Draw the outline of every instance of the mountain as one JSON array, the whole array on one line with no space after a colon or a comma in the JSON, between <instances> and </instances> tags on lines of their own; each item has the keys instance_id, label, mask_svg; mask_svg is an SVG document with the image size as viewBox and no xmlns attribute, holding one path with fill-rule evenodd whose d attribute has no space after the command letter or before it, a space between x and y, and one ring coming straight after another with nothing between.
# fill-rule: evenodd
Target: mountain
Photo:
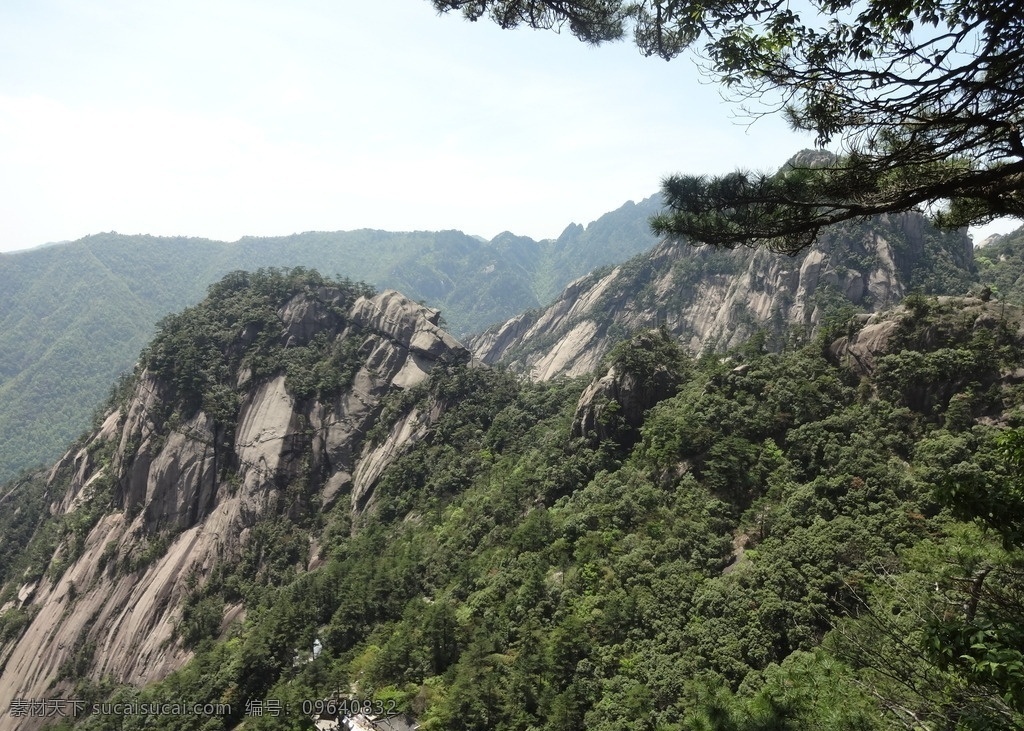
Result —
<instances>
[{"instance_id":1,"label":"mountain","mask_svg":"<svg viewBox=\"0 0 1024 731\"><path fill-rule=\"evenodd\" d=\"M166 319L92 429L51 467L0 488L0 701L6 728L108 731L141 728L256 731L330 726L339 716L383 724L386 711L408 714L424 731L610 729L933 728L1020 728L1024 717L1020 664L1024 548L1020 392L1024 377L1024 312L1015 305L976 298L909 296L900 307L845 321L840 332L767 354L759 343L694 359L665 329L642 332L614 346L592 374L537 383L482 364L441 327L438 313L405 297L302 271L229 274L199 305Z\"/></svg>"},{"instance_id":2,"label":"mountain","mask_svg":"<svg viewBox=\"0 0 1024 731\"><path fill-rule=\"evenodd\" d=\"M85 667L118 682L145 683L162 677L185 662L191 654L182 642L181 603L198 582L208 581L221 563L262 541L278 542L288 537L265 533L281 526L282 516L307 521L341 503L354 523L374 500L374 488L383 470L421 437L444 408L414 409L391 397L414 389L436 367L468 362L470 354L437 325L438 314L391 290L377 295L343 284L274 273L263 275L233 274L214 287L205 303L165 322L157 339L143 355L143 367L99 427L36 481L44 500L23 502L14 495L32 488L20 484L4 497L9 509L34 510L46 527L34 536L35 560L4 564L2 608L30 607L21 641L4 647L0 705L7 709L14 698L41 697L55 688L69 689ZM245 606L239 603L227 615L244 616ZM293 546L305 554L310 546Z\"/></svg>"},{"instance_id":3,"label":"mountain","mask_svg":"<svg viewBox=\"0 0 1024 731\"><path fill-rule=\"evenodd\" d=\"M827 323L845 322L854 312L875 313L898 304L911 290L931 294L964 295L977 279L971 241L964 232L939 232L917 213L881 217L827 229L813 248L795 257L746 248L730 250L666 241L622 264L601 268L571 283L549 307L525 312L470 339L469 345L484 363L502 362L539 380L590 373L617 342L639 329L663 327L692 352L733 348L757 335L767 348L776 350L792 338L807 339Z\"/></svg>"},{"instance_id":4,"label":"mountain","mask_svg":"<svg viewBox=\"0 0 1024 731\"><path fill-rule=\"evenodd\" d=\"M396 233L368 230L329 233L315 232L272 238L245 238L230 244L202 239L99 234L78 241L0 256L0 480L13 476L19 469L55 458L65 444L89 424L89 418L118 374L129 371L161 316L199 301L209 285L231 270L267 267L308 267L404 292L443 311L448 326L460 336L548 302L567 282L602 264L620 261L655 244L646 222L659 208L657 197L635 204L631 202L584 227L573 223L558 239L539 242L505 233L488 242L456 231Z\"/></svg>"}]
</instances>

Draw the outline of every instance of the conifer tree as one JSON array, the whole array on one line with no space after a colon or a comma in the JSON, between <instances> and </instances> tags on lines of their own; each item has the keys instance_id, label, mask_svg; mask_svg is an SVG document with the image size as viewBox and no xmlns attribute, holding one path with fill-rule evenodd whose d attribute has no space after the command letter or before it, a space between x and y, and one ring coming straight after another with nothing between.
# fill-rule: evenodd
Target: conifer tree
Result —
<instances>
[{"instance_id":1,"label":"conifer tree","mask_svg":"<svg viewBox=\"0 0 1024 731\"><path fill-rule=\"evenodd\" d=\"M705 73L720 81L751 116L782 112L794 129L813 132L819 147L836 146L839 155L805 156L779 173L738 172L718 177L670 175L663 184L668 211L653 221L656 232L727 247L751 246L796 254L812 244L820 228L840 221L911 210L928 212L938 224L951 227L981 224L1001 216L1024 217L1024 140L1021 129L1024 94L1024 4L1018 0L810 0L796 5L785 0L739 0L707 2L683 0L431 0L439 11L459 10L470 20L489 17L503 27L566 28L588 44L617 40L630 34L642 53L672 59L689 48L697 53Z\"/></svg>"}]
</instances>

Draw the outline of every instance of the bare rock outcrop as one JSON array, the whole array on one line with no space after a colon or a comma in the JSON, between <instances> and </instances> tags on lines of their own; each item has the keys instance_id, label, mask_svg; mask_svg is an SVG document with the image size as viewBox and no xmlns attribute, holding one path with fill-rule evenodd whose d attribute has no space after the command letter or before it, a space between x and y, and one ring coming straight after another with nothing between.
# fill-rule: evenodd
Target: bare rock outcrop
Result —
<instances>
[{"instance_id":1,"label":"bare rock outcrop","mask_svg":"<svg viewBox=\"0 0 1024 731\"><path fill-rule=\"evenodd\" d=\"M317 333L328 332L338 332L344 320L343 299L340 292L334 288L322 286L309 293L301 293L292 299L282 310L280 315L284 328L285 347L308 344Z\"/></svg>"},{"instance_id":2,"label":"bare rock outcrop","mask_svg":"<svg viewBox=\"0 0 1024 731\"><path fill-rule=\"evenodd\" d=\"M623 428L638 427L642 422L642 413L657 401L649 402L640 395L636 377L631 374L618 372L613 365L607 373L591 382L579 398L571 429L572 438L587 437L597 443L617 437Z\"/></svg>"},{"instance_id":3,"label":"bare rock outcrop","mask_svg":"<svg viewBox=\"0 0 1024 731\"><path fill-rule=\"evenodd\" d=\"M839 338L829 346L829 357L835 362L845 365L860 375L867 375L874 371L877 357L888 351L890 340L899 327L898 314L892 312L864 318L855 318L853 326L862 325L856 333Z\"/></svg>"},{"instance_id":4,"label":"bare rock outcrop","mask_svg":"<svg viewBox=\"0 0 1024 731\"><path fill-rule=\"evenodd\" d=\"M915 340L909 349L927 352L945 348L955 347L979 331L1001 332L993 337L1015 340L1024 340L1024 323L1020 309L1016 306L975 297L957 297L942 296L931 298L919 298L914 302L908 299L905 304L882 313L857 315L847 323L848 333L834 340L827 350L831 361L838 365L843 365L859 375L868 375L875 371L879 358L908 348L900 336L901 331L913 332ZM1015 371L1002 374L1002 380L1012 383ZM915 320L927 319L927 325Z\"/></svg>"},{"instance_id":5,"label":"bare rock outcrop","mask_svg":"<svg viewBox=\"0 0 1024 731\"><path fill-rule=\"evenodd\" d=\"M882 216L869 222L832 229L809 250L796 257L745 248L724 250L665 241L649 252L612 269L574 281L549 308L516 317L470 340L470 347L484 363L502 362L540 382L561 375L575 376L592 371L613 345L635 331L663 326L692 353L736 347L760 331L776 341L811 337L842 302L871 314L897 305L924 264L926 239L940 237L948 266L966 273L973 264L969 238L960 233L938 234L918 213Z\"/></svg>"}]
</instances>

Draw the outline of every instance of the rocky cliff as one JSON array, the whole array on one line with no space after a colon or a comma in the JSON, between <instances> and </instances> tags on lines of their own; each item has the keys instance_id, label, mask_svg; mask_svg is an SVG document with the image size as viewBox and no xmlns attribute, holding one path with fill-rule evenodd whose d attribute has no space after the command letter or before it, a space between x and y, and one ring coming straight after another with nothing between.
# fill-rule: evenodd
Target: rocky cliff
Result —
<instances>
[{"instance_id":1,"label":"rocky cliff","mask_svg":"<svg viewBox=\"0 0 1024 731\"><path fill-rule=\"evenodd\" d=\"M769 348L791 337L808 338L830 317L846 316L853 312L875 312L893 306L912 290L941 294L964 294L973 280L973 251L970 239L962 232L939 233L920 215L911 213L877 218L862 223L833 227L809 250L797 258L749 249L721 250L667 241L621 265L601 270L572 282L551 306L522 314L475 337L469 342L476 355L486 363L502 362L529 374L535 380L546 380L561 374L573 376L591 372L611 348L630 333L645 328L664 327L692 352L733 347L762 331Z\"/></svg>"},{"instance_id":2,"label":"rocky cliff","mask_svg":"<svg viewBox=\"0 0 1024 731\"><path fill-rule=\"evenodd\" d=\"M67 696L77 680L106 678L139 685L161 678L184 663L191 654L177 631L183 598L219 566L244 550L254 526L267 515L349 509L356 520L372 501L375 484L385 467L423 436L439 410L390 409L380 437L368 441L367 432L380 418L388 398L421 384L438 363L468 362L470 353L438 325L438 314L393 291L359 297L339 287L313 282L284 295L259 319L250 314L275 298L244 301L239 319L228 317L221 350L192 352L188 343L201 342L215 330L195 330L205 313L166 324L163 337L146 355L129 397L110 411L99 428L66 454L45 476L50 516L34 540L54 556L10 580L0 613L23 618L26 625L19 636L0 636L0 708L9 709L12 700ZM312 374L343 372L349 377L310 387L301 379ZM176 341L168 332L187 326L189 340ZM229 607L220 619L225 626L243 610ZM314 351L330 357L314 362L303 359ZM23 718L14 728L28 727L42 719ZM202 376L198 391L185 376ZM194 360L202 366L190 371L183 363ZM309 548L307 561L316 562L315 549Z\"/></svg>"},{"instance_id":3,"label":"rocky cliff","mask_svg":"<svg viewBox=\"0 0 1024 731\"><path fill-rule=\"evenodd\" d=\"M605 374L596 376L579 398L571 429L571 437L583 437L595 445L610 439L627 448L636 442L647 411L659 402L674 395L687 370L685 359L681 351L664 329L640 332L614 349Z\"/></svg>"}]
</instances>

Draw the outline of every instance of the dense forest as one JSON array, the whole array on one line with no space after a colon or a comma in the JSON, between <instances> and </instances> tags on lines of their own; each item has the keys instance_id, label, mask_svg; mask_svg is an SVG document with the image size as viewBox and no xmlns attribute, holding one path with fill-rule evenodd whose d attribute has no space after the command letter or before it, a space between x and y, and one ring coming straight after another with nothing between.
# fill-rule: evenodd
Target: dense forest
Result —
<instances>
[{"instance_id":1,"label":"dense forest","mask_svg":"<svg viewBox=\"0 0 1024 731\"><path fill-rule=\"evenodd\" d=\"M73 696L92 701L228 703L233 712L223 717L93 715L61 722L54 729L277 729L311 729L307 702L337 694L408 712L426 729L728 731L763 729L1019 728L1024 721L1024 429L1019 308L1005 303L913 296L898 316L898 328L870 373L860 375L828 354L832 338L853 333L858 323L835 322L813 342L766 354L757 339L733 353L693 359L662 333L652 331L619 345L605 363L658 402L636 423L627 417L628 405L605 402L598 428L580 433L578 403L589 378L533 385L503 370L455 363L436 368L428 382L392 396L370 441L383 439L389 420L415 406L442 411L431 433L383 474L370 512L353 512L346 500L321 510L317 498L320 476L310 473L287 487L279 511L258 517L242 553L199 581L182 609L178 640L195 649L193 661L161 682L141 689L83 675L99 648L83 644L63 675L78 682ZM234 339L245 323L208 305L166 320L142 361L174 381L180 410L229 403ZM4 514L6 578L47 555L39 537L75 531L75 525L45 525L30 543L25 517L43 513L39 475L13 486L26 497L19 520ZM289 388L308 395L337 383L328 376L352 358L321 343L297 357L253 346L268 371L320 374L317 382L289 377ZM254 276L227 281L210 291L219 307L274 294L282 283ZM16 637L27 620L23 609L0 616L0 637ZM99 492L76 516L109 510L109 493ZM245 606L245 620L224 626L225 608ZM143 565L111 558L111 571L135 571Z\"/></svg>"}]
</instances>

